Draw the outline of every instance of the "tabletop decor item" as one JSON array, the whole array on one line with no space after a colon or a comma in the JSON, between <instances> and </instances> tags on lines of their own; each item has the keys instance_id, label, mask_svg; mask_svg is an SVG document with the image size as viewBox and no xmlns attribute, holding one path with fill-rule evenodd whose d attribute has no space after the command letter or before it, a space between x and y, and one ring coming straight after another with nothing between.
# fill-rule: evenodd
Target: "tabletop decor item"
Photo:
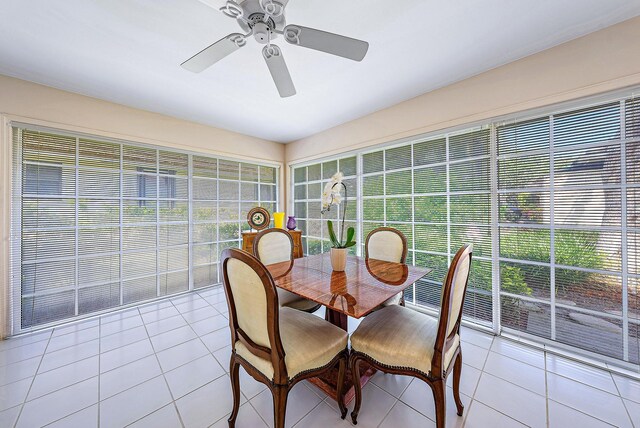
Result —
<instances>
[{"instance_id":1,"label":"tabletop decor item","mask_svg":"<svg viewBox=\"0 0 640 428\"><path fill-rule=\"evenodd\" d=\"M295 230L297 226L297 222L295 218L295 216L288 216L288 218L286 226L288 230Z\"/></svg>"},{"instance_id":2,"label":"tabletop decor item","mask_svg":"<svg viewBox=\"0 0 640 428\"><path fill-rule=\"evenodd\" d=\"M275 212L273 213L274 221L274 226L275 228L284 229L284 219L285 213L283 212Z\"/></svg>"},{"instance_id":3,"label":"tabletop decor item","mask_svg":"<svg viewBox=\"0 0 640 428\"><path fill-rule=\"evenodd\" d=\"M270 215L267 209L263 207L253 207L249 212L247 216L247 221L252 229L260 230L264 229L268 227L270 223Z\"/></svg>"},{"instance_id":4,"label":"tabletop decor item","mask_svg":"<svg viewBox=\"0 0 640 428\"><path fill-rule=\"evenodd\" d=\"M344 230L348 196L346 186L343 182L344 177L342 172L336 172L325 186L322 196L322 204L321 215L330 212L333 206L338 207L343 200L341 192L344 188L344 199L342 219L340 225L340 220L338 220L338 228L340 233L337 237L334 229L333 222L329 219L327 223L329 235L332 244L331 253L331 259L332 269L339 272L345 270L346 264L347 249L357 244L354 239L355 231L353 227L348 227L345 238Z\"/></svg>"}]
</instances>

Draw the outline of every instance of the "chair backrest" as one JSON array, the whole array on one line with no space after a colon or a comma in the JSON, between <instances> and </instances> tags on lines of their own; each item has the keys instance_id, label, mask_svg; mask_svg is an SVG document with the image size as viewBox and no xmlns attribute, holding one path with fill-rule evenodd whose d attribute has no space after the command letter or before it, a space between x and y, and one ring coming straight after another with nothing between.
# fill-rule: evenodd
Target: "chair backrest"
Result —
<instances>
[{"instance_id":1,"label":"chair backrest","mask_svg":"<svg viewBox=\"0 0 640 428\"><path fill-rule=\"evenodd\" d=\"M402 263L406 263L407 247L407 240L403 233L396 229L388 227L380 227L371 231L367 236L365 243L365 259L376 259L391 262Z\"/></svg>"},{"instance_id":2,"label":"chair backrest","mask_svg":"<svg viewBox=\"0 0 640 428\"><path fill-rule=\"evenodd\" d=\"M274 380L286 379L287 375L284 359L284 353L279 330L279 308L278 297L273 279L268 271L260 261L252 255L239 249L225 249L221 255L223 278L223 283L229 310L229 318L232 340L232 346L235 352L236 341L240 341L247 349L255 355L271 362L274 368Z\"/></svg>"},{"instance_id":3,"label":"chair backrest","mask_svg":"<svg viewBox=\"0 0 640 428\"><path fill-rule=\"evenodd\" d=\"M451 263L443 285L443 290L438 330L435 343L435 350L432 363L432 372L436 373L433 369L442 370L447 368L443 366L443 357L453 344L455 339L455 335L459 333L462 312L470 271L473 248L471 244L463 246L458 250Z\"/></svg>"},{"instance_id":4,"label":"chair backrest","mask_svg":"<svg viewBox=\"0 0 640 428\"><path fill-rule=\"evenodd\" d=\"M290 234L282 229L273 228L259 232L254 239L253 248L254 255L265 265L268 265L293 259L293 240Z\"/></svg>"}]
</instances>

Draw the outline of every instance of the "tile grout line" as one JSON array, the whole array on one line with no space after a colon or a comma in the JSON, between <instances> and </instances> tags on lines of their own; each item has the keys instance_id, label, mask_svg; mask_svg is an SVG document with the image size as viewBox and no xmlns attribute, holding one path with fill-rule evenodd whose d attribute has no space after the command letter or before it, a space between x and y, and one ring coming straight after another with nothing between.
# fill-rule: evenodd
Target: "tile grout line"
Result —
<instances>
[{"instance_id":1,"label":"tile grout line","mask_svg":"<svg viewBox=\"0 0 640 428\"><path fill-rule=\"evenodd\" d=\"M17 417L14 426L16 428L19 421L23 411L33 384L34 383L46 354L47 347L48 347L52 337L53 329L50 333L49 338L46 345L41 357L38 367L32 379L26 395L25 396L24 400L22 400L22 406Z\"/></svg>"},{"instance_id":2,"label":"tile grout line","mask_svg":"<svg viewBox=\"0 0 640 428\"><path fill-rule=\"evenodd\" d=\"M101 368L102 343L102 334L101 336L102 328L102 322L99 322L98 325L99 340L98 345L98 392L97 415L97 427L100 428L101 416Z\"/></svg>"},{"instance_id":3,"label":"tile grout line","mask_svg":"<svg viewBox=\"0 0 640 428\"><path fill-rule=\"evenodd\" d=\"M97 376L93 376L86 379L81 380L49 392L41 397L37 397L33 399L41 398L45 396L59 391L66 388L73 386L90 379L94 377L98 377L98 389L100 384L100 355L102 355L101 350L101 337L99 333L99 338L86 341L53 351L52 352L62 351L62 350L66 349L91 342L94 340L98 340L99 351L97 355L92 355L88 357L77 360L63 365L59 367L54 368L43 373L48 373L55 370L74 364L87 360L94 357L98 357L99 370ZM27 399L36 376L41 373L38 373L41 365L44 358L47 354L47 349L51 340L54 338L53 334L55 330L54 326L49 332L49 338L44 340L21 346L28 346L33 345L33 343L44 342L45 340L48 342L42 355L39 356L40 360L36 373L33 377L31 384L24 401L22 403L13 407L21 406L21 409L16 420L15 426L16 425L22 413L22 407L28 402L33 400L27 400ZM52 424L60 420L84 410L94 405L98 404L98 423L99 421L100 396L97 403L94 403L88 406L78 410L75 412L71 413L53 421L49 422L47 425ZM147 331L147 337L138 341L133 342L107 351L108 352L130 345L141 342L145 340L149 340L150 342L150 337ZM105 336L106 337L121 333L132 329L138 327L142 326L134 326L134 327L127 329ZM83 331L92 328L98 327L100 332L101 325L100 321L97 326L86 328L78 331ZM178 346L186 342L182 342L182 343L174 345L165 349L170 349L176 346ZM146 356L126 364L125 365L135 362L148 357ZM116 367L106 372L107 373L124 366L123 364L122 366ZM126 391L136 386L140 385L140 383L120 392L121 393ZM219 313L220 316L219 311L208 302L206 303ZM189 363L188 362L172 369L173 370L183 366ZM138 309L141 307L135 307L138 312L138 316L142 316ZM152 348L154 351L154 355L156 355L155 348L154 350L153 345L151 342ZM146 325L143 320L143 325L146 332ZM16 363L30 359L28 358L17 362ZM30 376L28 376L21 380L27 379ZM190 327L190 323L185 320ZM65 335L55 336L56 337L60 337ZM117 320L111 322L119 322ZM74 332L66 334L74 334ZM132 318L136 316L134 316L127 318ZM98 390L98 394L100 394L99 389ZM33 358L39 358L34 356ZM213 331L218 331L217 329ZM195 335L199 338L197 334ZM210 355L212 353L209 351ZM171 394L170 387L169 389ZM147 416L149 415L145 415L145 417ZM179 314L182 315L182 313ZM172 306L167 306L170 307ZM206 344L205 347L206 349ZM216 378L217 379L220 377ZM156 411L152 412L153 413Z\"/></svg>"},{"instance_id":4,"label":"tile grout line","mask_svg":"<svg viewBox=\"0 0 640 428\"><path fill-rule=\"evenodd\" d=\"M550 425L550 414L549 397L548 380L547 359L547 354L546 349L544 352L543 350L544 364L544 368L545 390L545 401L546 419L547 427L551 426Z\"/></svg>"},{"instance_id":5,"label":"tile grout line","mask_svg":"<svg viewBox=\"0 0 640 428\"><path fill-rule=\"evenodd\" d=\"M613 374L610 372L608 372L621 400L632 426L635 427L635 424L632 418L627 405L624 398L621 393L617 383L613 377ZM632 401L634 400L629 400Z\"/></svg>"},{"instance_id":6,"label":"tile grout line","mask_svg":"<svg viewBox=\"0 0 640 428\"><path fill-rule=\"evenodd\" d=\"M172 403L177 414L180 422L183 428L185 427L185 425L181 415L177 407L176 401L174 397L161 365L154 345L148 332L146 325L143 318L143 325L147 334L147 337L151 345L157 364L160 369L161 375L164 381L170 396L172 400ZM156 411L161 409L163 406L151 412L132 422L133 423L146 417L152 414ZM172 307L176 308L175 307L172 302ZM142 315L142 313L139 314Z\"/></svg>"},{"instance_id":7,"label":"tile grout line","mask_svg":"<svg viewBox=\"0 0 640 428\"><path fill-rule=\"evenodd\" d=\"M209 355L213 357L216 362L217 360L213 354L206 345L199 335L195 331L192 327L188 320L184 317L183 313L177 308L173 300L169 299L169 301L187 324L196 337L202 344L207 350ZM173 402L180 421L184 427L185 425L180 412L178 408L175 399ZM169 386L166 378L165 373L161 366L160 366L161 370L163 378L164 378L170 393L173 399L173 394ZM203 300L213 309L220 314L218 310L205 299L196 292L199 298ZM201 386L202 387L218 379L226 374L223 366L223 375ZM160 365L160 362L158 359L158 364ZM193 312L192 310L187 312ZM213 331L218 331L217 329ZM198 389L200 388L196 388L196 390ZM190 391L190 393L194 391ZM152 345L153 348L153 342ZM155 346L154 349L155 352ZM186 363L187 364L191 362ZM145 327L146 329L146 324ZM185 343L187 342L182 342ZM157 353L156 356L157 358ZM196 360L191 360L194 361Z\"/></svg>"},{"instance_id":8,"label":"tile grout line","mask_svg":"<svg viewBox=\"0 0 640 428\"><path fill-rule=\"evenodd\" d=\"M317 408L322 405L327 405L324 399L320 399L320 402L318 403L314 406L306 413L293 424L292 427L293 428L299 427L302 420L310 414ZM265 420L265 422L268 428L270 426ZM264 422L264 418L260 415L261 418Z\"/></svg>"},{"instance_id":9,"label":"tile grout line","mask_svg":"<svg viewBox=\"0 0 640 428\"><path fill-rule=\"evenodd\" d=\"M468 417L469 412L474 401L476 401L475 396L481 380L482 376L486 372L484 371L492 348L495 340L495 336L492 336L491 340L491 344L489 346L488 350L487 355L484 360L482 367L480 370L480 377L479 377L475 387L473 393L470 398L469 409L467 409L467 412L463 413L463 426L465 425ZM461 339L462 342L462 336Z\"/></svg>"},{"instance_id":10,"label":"tile grout line","mask_svg":"<svg viewBox=\"0 0 640 428\"><path fill-rule=\"evenodd\" d=\"M596 416L586 413L583 411L570 406L570 405L565 404L553 399L548 398L548 401L558 404L562 406L570 409L580 414L596 420L612 427L616 427L612 423L604 420L597 416Z\"/></svg>"}]
</instances>

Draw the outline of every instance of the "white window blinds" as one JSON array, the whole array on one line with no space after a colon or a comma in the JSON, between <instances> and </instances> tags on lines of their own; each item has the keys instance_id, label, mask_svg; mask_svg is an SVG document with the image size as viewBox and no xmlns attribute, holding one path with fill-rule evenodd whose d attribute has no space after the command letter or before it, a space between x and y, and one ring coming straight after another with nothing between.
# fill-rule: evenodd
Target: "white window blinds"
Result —
<instances>
[{"instance_id":1,"label":"white window blinds","mask_svg":"<svg viewBox=\"0 0 640 428\"><path fill-rule=\"evenodd\" d=\"M392 227L402 231L407 238L409 249L407 263L433 268L434 272L407 289L405 298L410 302L435 308L440 304L441 287L453 255L464 243L474 243L474 266L464 309L464 315L489 324L492 320L490 201L490 175L489 128L484 128L435 138L420 142L362 154L363 219L362 226L363 246L364 239L370 231L380 226Z\"/></svg>"},{"instance_id":2,"label":"white window blinds","mask_svg":"<svg viewBox=\"0 0 640 428\"><path fill-rule=\"evenodd\" d=\"M369 231L383 225L399 228L409 241L408 263L434 268L434 272L407 290L407 302L434 308L439 306L442 282L453 254L464 243L474 243L474 261L464 308L465 318L532 339L540 338L636 365L640 362L640 99L625 97L602 103L521 120L487 124L477 129L439 135L356 155L359 167L355 178L359 195L360 247ZM307 182L320 179L323 163L294 168L294 203L298 213L305 207Z\"/></svg>"},{"instance_id":3,"label":"white window blinds","mask_svg":"<svg viewBox=\"0 0 640 428\"><path fill-rule=\"evenodd\" d=\"M328 251L331 246L328 233L327 220L333 220L338 234L336 219L342 219L344 207L344 203L337 207L332 207L331 211L321 215L321 195L325 185L334 174L339 171L344 174L343 182L346 186L348 199L344 231L350 226L357 230L356 222L358 201L357 174L357 158L353 156L297 168L293 169L294 195L294 214L297 220L297 228L303 232L303 247L306 255L313 255ZM349 251L354 254L358 251L354 245ZM344 195L344 188L341 193Z\"/></svg>"},{"instance_id":4,"label":"white window blinds","mask_svg":"<svg viewBox=\"0 0 640 428\"><path fill-rule=\"evenodd\" d=\"M499 159L500 207L500 261L502 322L504 326L618 359L638 363L636 258L637 250L634 245L634 216L629 214L638 208L634 198L634 169L637 162L635 131L636 103L632 100L623 100L525 121L497 126Z\"/></svg>"},{"instance_id":5,"label":"white window blinds","mask_svg":"<svg viewBox=\"0 0 640 428\"><path fill-rule=\"evenodd\" d=\"M239 246L241 230L248 228L244 220L250 208L261 204L273 212L277 203L277 168L130 144L100 140L16 126L13 130L14 145L13 230L13 291L14 333L88 314L218 283L218 255L223 248Z\"/></svg>"}]
</instances>

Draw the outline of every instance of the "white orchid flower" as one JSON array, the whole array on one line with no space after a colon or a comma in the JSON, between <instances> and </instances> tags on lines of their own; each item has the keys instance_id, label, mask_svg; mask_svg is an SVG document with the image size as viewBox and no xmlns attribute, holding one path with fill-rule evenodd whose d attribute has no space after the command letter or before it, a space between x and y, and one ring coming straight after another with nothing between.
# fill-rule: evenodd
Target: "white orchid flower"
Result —
<instances>
[{"instance_id":1,"label":"white orchid flower","mask_svg":"<svg viewBox=\"0 0 640 428\"><path fill-rule=\"evenodd\" d=\"M326 184L323 191L321 199L322 212L329 211L332 206L339 205L342 200L341 189L342 191L342 183L344 176L342 172L336 172Z\"/></svg>"}]
</instances>

